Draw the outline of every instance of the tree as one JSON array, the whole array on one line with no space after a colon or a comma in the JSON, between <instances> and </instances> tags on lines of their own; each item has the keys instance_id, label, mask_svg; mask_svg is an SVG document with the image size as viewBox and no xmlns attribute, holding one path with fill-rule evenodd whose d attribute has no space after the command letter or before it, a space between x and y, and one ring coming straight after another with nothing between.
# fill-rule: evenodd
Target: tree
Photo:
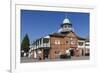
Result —
<instances>
[{"instance_id":1,"label":"tree","mask_svg":"<svg viewBox=\"0 0 100 73\"><path fill-rule=\"evenodd\" d=\"M21 46L21 52L23 49L24 53L28 53L28 52L30 48L29 49L30 43L30 41L28 35L26 34L22 41ZM21 54L23 57L22 53Z\"/></svg>"}]
</instances>

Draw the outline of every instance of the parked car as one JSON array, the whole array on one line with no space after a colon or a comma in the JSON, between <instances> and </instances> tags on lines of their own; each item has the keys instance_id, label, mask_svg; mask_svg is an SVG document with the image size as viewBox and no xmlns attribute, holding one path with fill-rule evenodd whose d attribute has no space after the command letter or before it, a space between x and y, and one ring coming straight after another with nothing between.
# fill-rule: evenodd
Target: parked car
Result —
<instances>
[{"instance_id":1,"label":"parked car","mask_svg":"<svg viewBox=\"0 0 100 73\"><path fill-rule=\"evenodd\" d=\"M61 54L60 57L62 59L70 59L71 58L71 54L69 49L65 51L67 52L65 54Z\"/></svg>"},{"instance_id":2,"label":"parked car","mask_svg":"<svg viewBox=\"0 0 100 73\"><path fill-rule=\"evenodd\" d=\"M72 56L67 54L64 54L60 55L60 58L63 59L70 59L71 57Z\"/></svg>"}]
</instances>

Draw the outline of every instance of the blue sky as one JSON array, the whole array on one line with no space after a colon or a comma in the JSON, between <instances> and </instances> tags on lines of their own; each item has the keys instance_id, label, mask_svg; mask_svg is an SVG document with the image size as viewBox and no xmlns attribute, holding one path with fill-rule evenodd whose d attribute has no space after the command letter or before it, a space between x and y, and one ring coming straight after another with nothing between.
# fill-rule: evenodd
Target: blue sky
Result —
<instances>
[{"instance_id":1,"label":"blue sky","mask_svg":"<svg viewBox=\"0 0 100 73\"><path fill-rule=\"evenodd\" d=\"M56 11L58 12L54 11L44 11L28 10L21 10L21 41L27 32L28 35L31 43L32 43L32 41L40 37L46 36L47 35L53 32L58 32L58 30L63 21L66 17L67 16L71 22L76 34L79 36L84 37L90 36L89 35L89 13L85 13L73 12L62 12L58 11L60 12Z\"/></svg>"}]
</instances>

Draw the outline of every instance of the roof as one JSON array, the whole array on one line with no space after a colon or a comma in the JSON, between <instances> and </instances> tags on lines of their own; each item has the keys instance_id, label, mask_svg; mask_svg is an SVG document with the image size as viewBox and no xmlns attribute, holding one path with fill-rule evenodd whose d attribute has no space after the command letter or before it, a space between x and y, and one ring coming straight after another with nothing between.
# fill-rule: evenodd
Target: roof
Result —
<instances>
[{"instance_id":1,"label":"roof","mask_svg":"<svg viewBox=\"0 0 100 73\"><path fill-rule=\"evenodd\" d=\"M58 36L61 37L59 36L64 37L68 35L66 34L72 33L70 32L75 33L73 31L67 31L67 32L55 33L50 34L50 36ZM76 35L77 34L75 34L75 35Z\"/></svg>"},{"instance_id":2,"label":"roof","mask_svg":"<svg viewBox=\"0 0 100 73\"><path fill-rule=\"evenodd\" d=\"M67 31L65 32L61 32L61 34L66 35L72 32L73 33L75 32L72 31Z\"/></svg>"},{"instance_id":3,"label":"roof","mask_svg":"<svg viewBox=\"0 0 100 73\"><path fill-rule=\"evenodd\" d=\"M46 35L48 36L43 37L46 38L50 38L50 36Z\"/></svg>"},{"instance_id":4,"label":"roof","mask_svg":"<svg viewBox=\"0 0 100 73\"><path fill-rule=\"evenodd\" d=\"M60 33L53 33L49 35L51 36L62 37L66 36Z\"/></svg>"},{"instance_id":5,"label":"roof","mask_svg":"<svg viewBox=\"0 0 100 73\"><path fill-rule=\"evenodd\" d=\"M81 40L86 40L86 38L81 37L77 36L78 39Z\"/></svg>"},{"instance_id":6,"label":"roof","mask_svg":"<svg viewBox=\"0 0 100 73\"><path fill-rule=\"evenodd\" d=\"M69 23L70 24L71 23L69 19L67 18L66 17L63 21L63 25L65 23Z\"/></svg>"},{"instance_id":7,"label":"roof","mask_svg":"<svg viewBox=\"0 0 100 73\"><path fill-rule=\"evenodd\" d=\"M89 36L87 39L86 37L86 42L89 42L90 41Z\"/></svg>"}]
</instances>

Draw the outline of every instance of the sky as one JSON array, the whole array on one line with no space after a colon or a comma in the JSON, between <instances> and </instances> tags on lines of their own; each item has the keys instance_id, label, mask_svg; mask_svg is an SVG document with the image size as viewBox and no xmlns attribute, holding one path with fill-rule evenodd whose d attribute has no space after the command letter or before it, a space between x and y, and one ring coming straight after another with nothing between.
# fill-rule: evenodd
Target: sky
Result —
<instances>
[{"instance_id":1,"label":"sky","mask_svg":"<svg viewBox=\"0 0 100 73\"><path fill-rule=\"evenodd\" d=\"M71 12L64 12L58 11L60 12L56 11L41 11L37 10L39 11L35 10L21 10L21 42L23 38L26 34L28 34L30 41L31 44L32 42L33 41L38 38L46 36L51 33L54 32L58 32L58 31L60 27L63 22L63 20L67 17L70 21L71 22L75 32L78 36L83 37L88 37L89 35L89 13Z\"/></svg>"}]
</instances>

